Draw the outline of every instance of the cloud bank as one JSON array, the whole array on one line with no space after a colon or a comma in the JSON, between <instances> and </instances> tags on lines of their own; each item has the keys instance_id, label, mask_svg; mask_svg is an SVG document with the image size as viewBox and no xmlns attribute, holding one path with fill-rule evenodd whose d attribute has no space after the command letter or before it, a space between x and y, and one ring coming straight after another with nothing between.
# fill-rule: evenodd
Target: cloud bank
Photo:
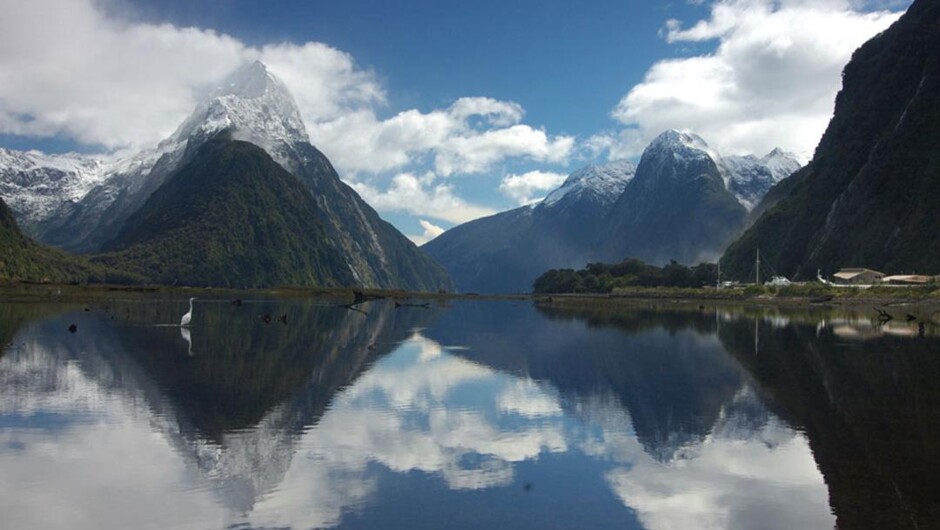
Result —
<instances>
[{"instance_id":1,"label":"cloud bank","mask_svg":"<svg viewBox=\"0 0 940 530\"><path fill-rule=\"evenodd\" d=\"M554 190L562 184L567 177L563 174L535 170L521 174L510 174L503 178L499 187L500 191L515 201L518 205L525 205L542 200L547 192Z\"/></svg>"},{"instance_id":2,"label":"cloud bank","mask_svg":"<svg viewBox=\"0 0 940 530\"><path fill-rule=\"evenodd\" d=\"M520 123L525 113L519 104L478 97L458 99L450 108L423 113L416 110L404 111L384 121L377 117L372 107L384 105L386 96L374 73L359 68L351 55L321 43L282 43L253 48L234 38L208 30L163 24L131 23L108 17L90 0L37 0L4 6L5 15L0 21L0 95L0 133L43 136L64 135L83 143L111 148L152 144L168 136L193 109L199 97L243 63L260 59L289 87L312 134L337 151L334 157L352 171L380 171L405 165L413 153L435 151L439 173L477 172L505 156L529 156L536 160L557 161L566 157L574 142L568 137L552 138L542 131ZM366 141L346 145L329 134L362 133ZM344 147L357 147L355 154L344 151ZM362 156L375 151L379 156Z\"/></svg>"},{"instance_id":3,"label":"cloud bank","mask_svg":"<svg viewBox=\"0 0 940 530\"><path fill-rule=\"evenodd\" d=\"M330 120L318 120L305 116L311 138L321 147L334 163L352 173L377 173L401 168L417 160L428 157L437 175L447 177L457 174L477 174L489 171L497 164L509 158L517 158L546 163L564 163L575 148L575 138L568 136L551 136L543 130L520 123L525 112L518 104L480 97L459 98L450 108L424 112L414 109L403 111L385 120L379 119L373 109L361 109Z\"/></svg>"},{"instance_id":4,"label":"cloud bank","mask_svg":"<svg viewBox=\"0 0 940 530\"><path fill-rule=\"evenodd\" d=\"M379 211L399 212L434 218L452 223L462 223L480 217L497 213L488 207L472 204L457 196L449 184L435 181L435 175L431 173L421 177L411 173L400 173L392 178L390 186L384 191L378 189L374 186L367 183L351 181L352 187L371 205Z\"/></svg>"},{"instance_id":5,"label":"cloud bank","mask_svg":"<svg viewBox=\"0 0 940 530\"><path fill-rule=\"evenodd\" d=\"M554 134L524 122L526 112L519 103L484 97L460 97L444 108L387 111L387 92L375 73L358 65L351 55L322 43L277 43L255 46L209 29L134 22L106 13L95 0L35 0L28 2L5 2L0 32L0 134L69 138L86 145L114 151L152 145L171 134L204 95L244 62L262 59L293 93L313 143L326 154L345 178L380 212L401 212L456 224L496 212L489 206L473 204L457 195L454 176L479 175L495 188L497 176L505 175L497 190L518 204L530 203L565 180L549 169L565 165L578 156L615 159L638 156L650 140L668 127L696 131L723 153L764 153L777 146L808 157L829 121L842 68L859 45L895 21L909 0L717 0L710 3L709 18L688 23L666 20L661 34L678 48L716 45L713 52L659 61L647 71L643 81L628 91L610 114L623 128L580 138ZM522 173L504 174L508 162L527 164ZM412 238L431 238L432 231Z\"/></svg>"},{"instance_id":6,"label":"cloud bank","mask_svg":"<svg viewBox=\"0 0 940 530\"><path fill-rule=\"evenodd\" d=\"M380 211L403 211L458 223L494 212L489 208L471 205L454 195L452 186L442 181L452 176L491 173L504 161L517 160L551 164L565 163L576 146L572 136L555 136L523 122L525 111L518 103L483 97L460 97L448 107L429 110L407 109L382 118L387 96L375 73L359 66L351 55L319 42L270 44L252 47L233 37L205 29L126 21L105 12L95 0L36 0L5 5L0 27L0 134L69 138L81 144L113 151L151 146L170 135L195 107L199 99L243 63L260 59L281 79L294 96L313 143L327 155L341 173ZM407 172L433 170L433 176L420 182Z\"/></svg>"},{"instance_id":7,"label":"cloud bank","mask_svg":"<svg viewBox=\"0 0 940 530\"><path fill-rule=\"evenodd\" d=\"M663 30L666 41L678 44L718 42L714 53L659 61L647 72L643 81L628 92L612 112L612 117L629 127L621 132L601 134L590 139L588 145L618 156L638 154L651 138L669 128L694 130L724 153L765 153L778 146L805 156L811 154L831 118L835 96L841 85L841 71L855 49L899 18L899 13L884 10L865 12L861 3L843 0L718 0L712 4L710 17L687 27L678 20L668 20Z\"/></svg>"}]
</instances>

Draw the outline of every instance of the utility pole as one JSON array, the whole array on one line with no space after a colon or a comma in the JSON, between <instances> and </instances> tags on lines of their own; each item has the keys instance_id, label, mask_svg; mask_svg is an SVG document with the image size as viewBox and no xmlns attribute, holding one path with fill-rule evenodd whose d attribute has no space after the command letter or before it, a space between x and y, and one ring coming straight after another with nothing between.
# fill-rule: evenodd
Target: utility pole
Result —
<instances>
[{"instance_id":1,"label":"utility pole","mask_svg":"<svg viewBox=\"0 0 940 530\"><path fill-rule=\"evenodd\" d=\"M758 247L756 254L756 262L755 277L756 285L760 286L760 258L759 249Z\"/></svg>"},{"instance_id":2,"label":"utility pole","mask_svg":"<svg viewBox=\"0 0 940 530\"><path fill-rule=\"evenodd\" d=\"M721 287L720 272L721 274L720 265L720 258L717 262L717 272L716 289L720 289Z\"/></svg>"}]
</instances>

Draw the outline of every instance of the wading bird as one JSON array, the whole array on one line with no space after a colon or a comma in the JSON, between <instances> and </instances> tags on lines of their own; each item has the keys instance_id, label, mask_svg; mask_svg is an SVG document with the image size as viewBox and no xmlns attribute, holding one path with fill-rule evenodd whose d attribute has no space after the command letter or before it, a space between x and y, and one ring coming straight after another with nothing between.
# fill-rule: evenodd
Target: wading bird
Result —
<instances>
[{"instance_id":1,"label":"wading bird","mask_svg":"<svg viewBox=\"0 0 940 530\"><path fill-rule=\"evenodd\" d=\"M192 296L189 300L189 311L182 316L180 323L180 327L189 327L192 319L193 303L196 298Z\"/></svg>"}]
</instances>

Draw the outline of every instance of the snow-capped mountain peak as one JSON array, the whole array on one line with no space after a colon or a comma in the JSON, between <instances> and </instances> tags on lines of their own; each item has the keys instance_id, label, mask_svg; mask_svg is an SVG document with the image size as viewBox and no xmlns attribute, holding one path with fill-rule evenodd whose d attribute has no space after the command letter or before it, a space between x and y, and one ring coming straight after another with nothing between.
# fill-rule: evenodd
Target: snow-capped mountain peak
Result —
<instances>
[{"instance_id":1,"label":"snow-capped mountain peak","mask_svg":"<svg viewBox=\"0 0 940 530\"><path fill-rule=\"evenodd\" d=\"M34 225L45 224L55 235L36 233L38 237L51 244L78 251L94 250L108 237L113 236L114 226L106 230L101 227L112 221L115 227L147 198L185 159L187 152L193 152L206 141L222 131L229 131L233 138L248 141L264 149L285 169L292 170L291 161L299 159L294 152L298 144L308 144L309 140L297 105L286 87L259 61L240 67L197 105L194 111L173 134L157 146L134 153L123 153L94 158L81 155L46 155L42 153L0 150L0 193L28 231ZM80 218L88 230L83 232L55 228Z\"/></svg>"},{"instance_id":2,"label":"snow-capped mountain peak","mask_svg":"<svg viewBox=\"0 0 940 530\"><path fill-rule=\"evenodd\" d=\"M78 200L96 185L103 180L106 161L89 156L75 153L52 155L33 150L29 151L16 151L0 147L0 194L15 213L20 214L20 221L28 231L30 224L40 220L65 203Z\"/></svg>"},{"instance_id":3,"label":"snow-capped mountain peak","mask_svg":"<svg viewBox=\"0 0 940 530\"><path fill-rule=\"evenodd\" d=\"M787 177L803 166L796 155L792 153L784 151L780 148L776 148L760 159L760 163L768 168L773 175L775 183Z\"/></svg>"},{"instance_id":4,"label":"snow-capped mountain peak","mask_svg":"<svg viewBox=\"0 0 940 530\"><path fill-rule=\"evenodd\" d=\"M566 198L573 199L579 198L583 193L591 193L602 202L611 204L618 198L634 175L636 171L636 166L628 160L620 160L601 165L591 164L570 174L562 185L547 196L540 204L544 207L553 207Z\"/></svg>"},{"instance_id":5,"label":"snow-capped mountain peak","mask_svg":"<svg viewBox=\"0 0 940 530\"><path fill-rule=\"evenodd\" d=\"M725 186L748 211L754 209L772 185L787 177L802 166L795 156L778 148L759 158L753 155L722 156L695 133L673 130L667 130L654 139L643 153L640 164L644 175L655 175L659 178L695 178L703 174L714 174L715 167ZM655 186L653 179L642 177L643 188Z\"/></svg>"},{"instance_id":6,"label":"snow-capped mountain peak","mask_svg":"<svg viewBox=\"0 0 940 530\"><path fill-rule=\"evenodd\" d=\"M257 60L252 63L244 66L232 73L216 90L212 97L217 97L229 95L249 99L262 97L272 84L277 85L282 85L274 76L269 73L263 62Z\"/></svg>"},{"instance_id":7,"label":"snow-capped mountain peak","mask_svg":"<svg viewBox=\"0 0 940 530\"><path fill-rule=\"evenodd\" d=\"M267 150L283 165L285 148L297 143L310 143L297 104L283 83L267 70L266 66L258 60L237 70L204 100L199 104L194 112L177 130L171 138L174 143L190 140L203 141L221 131L227 130L232 132L234 137L254 143Z\"/></svg>"},{"instance_id":8,"label":"snow-capped mountain peak","mask_svg":"<svg viewBox=\"0 0 940 530\"><path fill-rule=\"evenodd\" d=\"M629 187L635 193L644 196L675 185L683 186L701 178L721 178L721 173L717 168L721 157L702 138L693 133L671 129L660 134L645 149L640 159L637 169L637 176Z\"/></svg>"},{"instance_id":9,"label":"snow-capped mountain peak","mask_svg":"<svg viewBox=\"0 0 940 530\"><path fill-rule=\"evenodd\" d=\"M727 188L733 193L740 203L750 211L756 206L773 185L789 176L802 166L794 155L777 148L760 158L753 155L737 156L728 156L721 158L719 166L726 181Z\"/></svg>"},{"instance_id":10,"label":"snow-capped mountain peak","mask_svg":"<svg viewBox=\"0 0 940 530\"><path fill-rule=\"evenodd\" d=\"M653 140L643 153L643 157L656 155L660 153L670 153L675 159L693 159L705 156L709 157L717 164L722 157L715 151L697 134L670 129L662 133Z\"/></svg>"}]
</instances>

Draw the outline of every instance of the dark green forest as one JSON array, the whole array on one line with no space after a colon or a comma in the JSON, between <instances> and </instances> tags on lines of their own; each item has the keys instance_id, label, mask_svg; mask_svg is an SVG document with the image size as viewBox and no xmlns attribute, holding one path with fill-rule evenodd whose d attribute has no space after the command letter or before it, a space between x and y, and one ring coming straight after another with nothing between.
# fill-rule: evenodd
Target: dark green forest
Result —
<instances>
[{"instance_id":1,"label":"dark green forest","mask_svg":"<svg viewBox=\"0 0 940 530\"><path fill-rule=\"evenodd\" d=\"M0 282L16 282L91 283L130 283L144 281L143 277L130 273L123 272L111 267L92 263L83 257L71 255L65 252L39 244L21 233L9 207L0 198L0 277Z\"/></svg>"},{"instance_id":2,"label":"dark green forest","mask_svg":"<svg viewBox=\"0 0 940 530\"><path fill-rule=\"evenodd\" d=\"M158 283L202 286L265 287L282 284L328 286L351 285L354 279L339 250L317 218L318 208L315 200L298 179L283 169L260 148L246 142L214 139L201 147L192 160L152 195L140 210L131 216L117 238L105 246L109 253L93 258L95 262L135 272Z\"/></svg>"},{"instance_id":3,"label":"dark green forest","mask_svg":"<svg viewBox=\"0 0 940 530\"><path fill-rule=\"evenodd\" d=\"M539 276L533 284L534 293L608 293L617 288L638 287L701 287L716 284L718 277L717 264L704 263L691 267L686 266L673 261L662 267L651 265L640 260L631 258L616 264L590 263L582 270L564 269L552 269Z\"/></svg>"}]
</instances>

